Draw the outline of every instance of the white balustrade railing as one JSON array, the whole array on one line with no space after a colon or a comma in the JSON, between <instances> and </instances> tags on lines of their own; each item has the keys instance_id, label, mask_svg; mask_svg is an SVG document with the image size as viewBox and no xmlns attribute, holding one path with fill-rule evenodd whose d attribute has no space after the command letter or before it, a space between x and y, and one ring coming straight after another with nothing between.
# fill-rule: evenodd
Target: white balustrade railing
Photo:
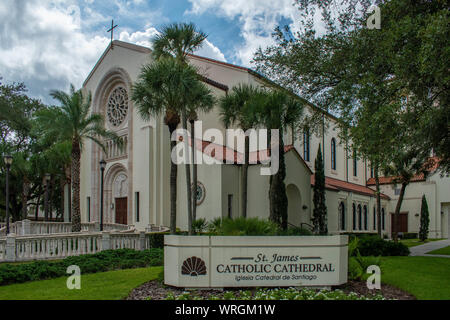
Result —
<instances>
[{"instance_id":1,"label":"white balustrade railing","mask_svg":"<svg viewBox=\"0 0 450 320\"><path fill-rule=\"evenodd\" d=\"M101 233L97 232L98 233L72 233L30 236L16 237L15 242L15 261L43 260L44 259L59 259L71 256L83 254L95 253L101 250Z\"/></svg>"},{"instance_id":2,"label":"white balustrade railing","mask_svg":"<svg viewBox=\"0 0 450 320\"><path fill-rule=\"evenodd\" d=\"M142 250L150 248L149 234L154 233L166 232L169 229L165 227L157 232L135 232L137 231L129 232L128 230L120 231L87 232L69 233L30 235L16 235L12 232L6 237L0 239L0 262L29 261L35 260L60 259L70 256L95 253L104 250L130 248L128 249Z\"/></svg>"},{"instance_id":3,"label":"white balustrade railing","mask_svg":"<svg viewBox=\"0 0 450 320\"><path fill-rule=\"evenodd\" d=\"M6 260L6 239L0 239L0 261L2 261Z\"/></svg>"},{"instance_id":4,"label":"white balustrade railing","mask_svg":"<svg viewBox=\"0 0 450 320\"><path fill-rule=\"evenodd\" d=\"M57 222L37 221L33 221L25 219L25 220L15 222L10 224L10 233L13 233L17 235L30 235L51 234L72 233L72 222ZM129 231L133 232L134 228L130 226L121 224L113 223L104 223L103 228L104 231ZM86 223L81 223L81 232L94 232L100 230L100 224L97 222L90 222ZM0 237L6 236L6 226L0 227Z\"/></svg>"}]
</instances>

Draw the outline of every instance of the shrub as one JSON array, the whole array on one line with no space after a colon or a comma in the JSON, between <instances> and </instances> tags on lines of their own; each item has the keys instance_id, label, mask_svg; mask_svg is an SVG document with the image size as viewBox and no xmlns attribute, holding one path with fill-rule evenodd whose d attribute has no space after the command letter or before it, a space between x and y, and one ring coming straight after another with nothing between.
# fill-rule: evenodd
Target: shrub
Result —
<instances>
[{"instance_id":1,"label":"shrub","mask_svg":"<svg viewBox=\"0 0 450 320\"><path fill-rule=\"evenodd\" d=\"M348 264L348 279L351 280L358 280L362 277L364 272L362 267L358 260L357 261L356 257L349 257Z\"/></svg>"},{"instance_id":2,"label":"shrub","mask_svg":"<svg viewBox=\"0 0 450 320\"><path fill-rule=\"evenodd\" d=\"M276 235L279 230L278 225L270 221L257 218L248 218L240 217L235 219L225 218L219 220L217 219L213 220L208 226L209 231L214 235L231 236L253 236Z\"/></svg>"},{"instance_id":3,"label":"shrub","mask_svg":"<svg viewBox=\"0 0 450 320\"><path fill-rule=\"evenodd\" d=\"M193 221L192 226L193 231L196 235L197 234L204 232L207 229L208 225L208 224L205 218L200 218Z\"/></svg>"},{"instance_id":4,"label":"shrub","mask_svg":"<svg viewBox=\"0 0 450 320\"><path fill-rule=\"evenodd\" d=\"M377 236L368 236L359 238L357 249L362 256L406 256L410 254L408 247L402 243L398 242L398 243L391 241L384 240Z\"/></svg>"},{"instance_id":5,"label":"shrub","mask_svg":"<svg viewBox=\"0 0 450 320\"><path fill-rule=\"evenodd\" d=\"M212 234L218 234L222 227L222 218L214 218L208 225L207 227L208 231Z\"/></svg>"},{"instance_id":6,"label":"shrub","mask_svg":"<svg viewBox=\"0 0 450 320\"><path fill-rule=\"evenodd\" d=\"M307 236L312 235L312 232L309 230L304 228L298 227L294 227L290 228L287 228L289 229L282 231L284 230L279 231L278 235L293 236Z\"/></svg>"},{"instance_id":7,"label":"shrub","mask_svg":"<svg viewBox=\"0 0 450 320\"><path fill-rule=\"evenodd\" d=\"M129 249L106 250L95 254L91 254L68 257L60 261L51 262L47 261L37 261L29 263L19 264L0 264L0 285L30 281L49 279L63 276L67 276L66 270L69 265L78 265L82 274L102 272L110 270L132 268L150 266L159 266L163 265L163 249L154 249L140 251Z\"/></svg>"},{"instance_id":8,"label":"shrub","mask_svg":"<svg viewBox=\"0 0 450 320\"><path fill-rule=\"evenodd\" d=\"M274 288L270 289L262 288L258 288L254 290L241 290L225 291L221 293L205 295L205 294L200 295L195 291L187 291L177 295L171 292L167 293L166 300L250 300L373 300L384 300L383 296L379 294L374 294L365 296L352 292L346 293L341 290L321 290L306 288Z\"/></svg>"},{"instance_id":9,"label":"shrub","mask_svg":"<svg viewBox=\"0 0 450 320\"><path fill-rule=\"evenodd\" d=\"M430 218L429 220L429 214L427 202L425 195L423 195L422 200L421 207L420 220L420 224L419 237L421 241L425 241L428 237L429 227Z\"/></svg>"},{"instance_id":10,"label":"shrub","mask_svg":"<svg viewBox=\"0 0 450 320\"><path fill-rule=\"evenodd\" d=\"M165 233L151 233L149 236L150 248L164 248L164 235L171 234L167 232L163 232Z\"/></svg>"}]
</instances>

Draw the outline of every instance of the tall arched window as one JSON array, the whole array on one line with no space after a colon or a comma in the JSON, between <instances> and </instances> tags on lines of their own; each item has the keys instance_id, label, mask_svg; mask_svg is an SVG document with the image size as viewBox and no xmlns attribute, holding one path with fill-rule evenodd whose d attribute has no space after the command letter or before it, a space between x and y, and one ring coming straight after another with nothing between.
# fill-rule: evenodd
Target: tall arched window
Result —
<instances>
[{"instance_id":1,"label":"tall arched window","mask_svg":"<svg viewBox=\"0 0 450 320\"><path fill-rule=\"evenodd\" d=\"M383 207L381 211L382 217L382 222L381 220L382 228L383 232L385 229L385 211Z\"/></svg>"},{"instance_id":2,"label":"tall arched window","mask_svg":"<svg viewBox=\"0 0 450 320\"><path fill-rule=\"evenodd\" d=\"M339 207L339 226L342 231L346 230L346 222L345 207L344 202L340 202Z\"/></svg>"},{"instance_id":3,"label":"tall arched window","mask_svg":"<svg viewBox=\"0 0 450 320\"><path fill-rule=\"evenodd\" d=\"M356 230L356 207L354 203L352 205L352 218L353 218L352 222L353 222L352 224L353 230Z\"/></svg>"},{"instance_id":4,"label":"tall arched window","mask_svg":"<svg viewBox=\"0 0 450 320\"><path fill-rule=\"evenodd\" d=\"M307 128L304 129L303 138L303 148L304 153L303 157L305 161L310 161L310 136L309 129Z\"/></svg>"},{"instance_id":5,"label":"tall arched window","mask_svg":"<svg viewBox=\"0 0 450 320\"><path fill-rule=\"evenodd\" d=\"M373 178L374 178L374 170L372 166L371 165L370 173L370 177Z\"/></svg>"},{"instance_id":6,"label":"tall arched window","mask_svg":"<svg viewBox=\"0 0 450 320\"><path fill-rule=\"evenodd\" d=\"M353 174L356 178L357 174L357 157L356 150L354 150L353 153Z\"/></svg>"},{"instance_id":7,"label":"tall arched window","mask_svg":"<svg viewBox=\"0 0 450 320\"><path fill-rule=\"evenodd\" d=\"M331 168L334 170L336 170L336 143L335 138L332 138L331 141Z\"/></svg>"},{"instance_id":8,"label":"tall arched window","mask_svg":"<svg viewBox=\"0 0 450 320\"><path fill-rule=\"evenodd\" d=\"M368 230L368 214L367 205L364 205L363 210L364 226L364 230Z\"/></svg>"},{"instance_id":9,"label":"tall arched window","mask_svg":"<svg viewBox=\"0 0 450 320\"><path fill-rule=\"evenodd\" d=\"M374 205L373 210L373 230L377 230L377 225L376 212L376 208Z\"/></svg>"},{"instance_id":10,"label":"tall arched window","mask_svg":"<svg viewBox=\"0 0 450 320\"><path fill-rule=\"evenodd\" d=\"M358 206L358 230L362 230L362 209L360 203Z\"/></svg>"}]
</instances>

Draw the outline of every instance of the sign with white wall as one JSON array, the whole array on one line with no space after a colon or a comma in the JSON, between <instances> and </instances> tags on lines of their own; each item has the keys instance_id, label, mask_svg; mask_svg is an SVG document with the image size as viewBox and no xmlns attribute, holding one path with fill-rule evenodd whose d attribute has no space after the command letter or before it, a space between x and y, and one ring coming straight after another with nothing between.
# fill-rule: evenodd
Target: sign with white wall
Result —
<instances>
[{"instance_id":1,"label":"sign with white wall","mask_svg":"<svg viewBox=\"0 0 450 320\"><path fill-rule=\"evenodd\" d=\"M340 285L347 282L348 256L348 236L342 236L197 236L186 236L166 235L164 248L165 284L178 287L199 288L249 287L328 286Z\"/></svg>"}]
</instances>

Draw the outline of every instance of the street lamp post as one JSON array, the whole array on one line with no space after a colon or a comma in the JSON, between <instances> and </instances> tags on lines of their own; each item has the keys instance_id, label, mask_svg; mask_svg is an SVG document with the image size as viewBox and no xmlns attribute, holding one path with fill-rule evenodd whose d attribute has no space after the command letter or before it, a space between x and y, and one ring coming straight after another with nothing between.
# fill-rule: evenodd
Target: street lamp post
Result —
<instances>
[{"instance_id":1,"label":"street lamp post","mask_svg":"<svg viewBox=\"0 0 450 320\"><path fill-rule=\"evenodd\" d=\"M103 231L103 208L104 188L103 184L104 176L104 171L106 166L106 162L103 158L100 162L101 176L101 190L100 209L100 231Z\"/></svg>"},{"instance_id":2,"label":"street lamp post","mask_svg":"<svg viewBox=\"0 0 450 320\"><path fill-rule=\"evenodd\" d=\"M45 186L46 190L45 191L45 200L44 209L45 213L44 220L47 221L48 221L49 215L49 191L48 193L49 186L49 182L51 178L51 175L48 173L47 172L44 176Z\"/></svg>"},{"instance_id":3,"label":"street lamp post","mask_svg":"<svg viewBox=\"0 0 450 320\"><path fill-rule=\"evenodd\" d=\"M6 234L9 234L10 229L9 228L9 171L13 160L11 155L5 155L4 158L4 162L6 166Z\"/></svg>"}]
</instances>

